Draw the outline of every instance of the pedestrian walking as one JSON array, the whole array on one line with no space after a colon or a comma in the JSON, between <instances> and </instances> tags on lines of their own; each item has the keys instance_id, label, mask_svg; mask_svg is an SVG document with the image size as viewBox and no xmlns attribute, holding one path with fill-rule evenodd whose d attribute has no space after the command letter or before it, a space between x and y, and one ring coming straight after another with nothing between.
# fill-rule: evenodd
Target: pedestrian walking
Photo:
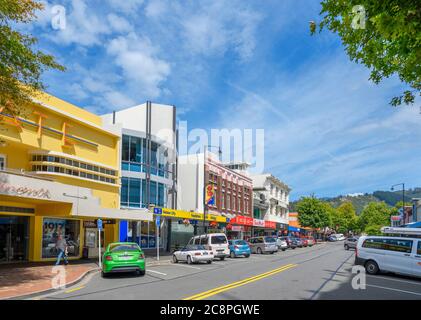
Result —
<instances>
[{"instance_id":1,"label":"pedestrian walking","mask_svg":"<svg viewBox=\"0 0 421 320\"><path fill-rule=\"evenodd\" d=\"M63 257L65 265L69 264L68 263L67 254L68 256L68 250L66 241L60 233L57 238L56 247L59 251L59 253L57 259L56 265L59 265L61 261L62 256Z\"/></svg>"}]
</instances>

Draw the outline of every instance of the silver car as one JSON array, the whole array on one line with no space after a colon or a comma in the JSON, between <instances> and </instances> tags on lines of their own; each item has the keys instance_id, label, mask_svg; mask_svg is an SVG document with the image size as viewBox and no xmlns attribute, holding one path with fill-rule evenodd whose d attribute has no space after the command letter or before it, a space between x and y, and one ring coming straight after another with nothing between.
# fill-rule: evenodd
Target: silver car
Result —
<instances>
[{"instance_id":1,"label":"silver car","mask_svg":"<svg viewBox=\"0 0 421 320\"><path fill-rule=\"evenodd\" d=\"M288 249L288 244L286 240L279 237L280 238L275 238L275 239L277 242L278 249L283 250L281 251L286 251L284 250Z\"/></svg>"},{"instance_id":2,"label":"silver car","mask_svg":"<svg viewBox=\"0 0 421 320\"><path fill-rule=\"evenodd\" d=\"M249 245L252 253L262 254L265 253L270 253L272 254L278 251L278 248L276 239L272 237L266 236L259 236L261 237L257 237L251 238L249 240Z\"/></svg>"},{"instance_id":3,"label":"silver car","mask_svg":"<svg viewBox=\"0 0 421 320\"><path fill-rule=\"evenodd\" d=\"M358 241L359 238L357 237L350 237L345 240L344 245L345 250L354 249L356 248Z\"/></svg>"}]
</instances>

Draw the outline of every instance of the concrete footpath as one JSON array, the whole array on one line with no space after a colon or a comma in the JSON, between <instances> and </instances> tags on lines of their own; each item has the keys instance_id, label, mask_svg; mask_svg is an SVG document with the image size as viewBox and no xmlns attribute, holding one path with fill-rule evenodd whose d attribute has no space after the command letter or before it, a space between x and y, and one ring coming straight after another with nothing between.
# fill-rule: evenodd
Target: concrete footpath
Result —
<instances>
[{"instance_id":1,"label":"concrete footpath","mask_svg":"<svg viewBox=\"0 0 421 320\"><path fill-rule=\"evenodd\" d=\"M53 292L60 289L54 289L54 284L58 283L57 276L59 272L51 262L47 263L23 263L16 264L0 265L0 300L5 299L9 299L29 297L43 293ZM64 280L66 287L72 286L83 280L89 274L100 271L97 260L73 260L66 266L61 265L66 272ZM146 267L163 265L171 263L171 255L161 256L159 261L154 257L146 257Z\"/></svg>"}]
</instances>

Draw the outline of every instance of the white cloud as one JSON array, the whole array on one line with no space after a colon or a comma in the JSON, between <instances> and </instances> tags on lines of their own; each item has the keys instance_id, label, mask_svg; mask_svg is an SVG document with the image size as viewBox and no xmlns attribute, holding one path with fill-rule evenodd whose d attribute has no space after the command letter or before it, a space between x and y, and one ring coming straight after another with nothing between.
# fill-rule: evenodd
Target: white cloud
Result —
<instances>
[{"instance_id":1,"label":"white cloud","mask_svg":"<svg viewBox=\"0 0 421 320\"><path fill-rule=\"evenodd\" d=\"M107 0L111 8L119 12L121 12L127 14L136 14L138 9L143 5L144 1L145 0Z\"/></svg>"},{"instance_id":2,"label":"white cloud","mask_svg":"<svg viewBox=\"0 0 421 320\"><path fill-rule=\"evenodd\" d=\"M133 28L127 19L126 21L126 19L114 14L108 14L107 17L107 19L112 29L117 32L129 32L133 30Z\"/></svg>"},{"instance_id":3,"label":"white cloud","mask_svg":"<svg viewBox=\"0 0 421 320\"><path fill-rule=\"evenodd\" d=\"M161 85L169 75L171 70L169 63L158 57L158 48L152 45L151 41L145 37L138 37L135 33L131 33L124 37L122 36L112 40L109 44L107 50L108 54L115 58L116 65L120 67L125 77L126 81L150 98L158 97L162 93Z\"/></svg>"}]
</instances>

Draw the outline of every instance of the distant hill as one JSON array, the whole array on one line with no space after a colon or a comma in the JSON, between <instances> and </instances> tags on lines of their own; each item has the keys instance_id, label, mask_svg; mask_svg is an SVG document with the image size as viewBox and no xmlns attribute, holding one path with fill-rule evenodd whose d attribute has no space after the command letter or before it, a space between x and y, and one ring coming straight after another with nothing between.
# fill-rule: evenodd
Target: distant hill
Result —
<instances>
[{"instance_id":1,"label":"distant hill","mask_svg":"<svg viewBox=\"0 0 421 320\"><path fill-rule=\"evenodd\" d=\"M321 198L321 200L328 202L335 208L339 206L345 202L351 202L354 206L358 215L360 214L366 205L370 202L381 202L383 201L387 204L391 206L395 206L397 202L402 201L402 191L376 191L371 194L365 193L366 194L358 193L350 195L340 195L336 197L326 198ZM421 198L421 188L417 188L413 189L405 190L405 201L410 203L412 198ZM290 211L292 212L296 211L296 201L290 203Z\"/></svg>"}]
</instances>

